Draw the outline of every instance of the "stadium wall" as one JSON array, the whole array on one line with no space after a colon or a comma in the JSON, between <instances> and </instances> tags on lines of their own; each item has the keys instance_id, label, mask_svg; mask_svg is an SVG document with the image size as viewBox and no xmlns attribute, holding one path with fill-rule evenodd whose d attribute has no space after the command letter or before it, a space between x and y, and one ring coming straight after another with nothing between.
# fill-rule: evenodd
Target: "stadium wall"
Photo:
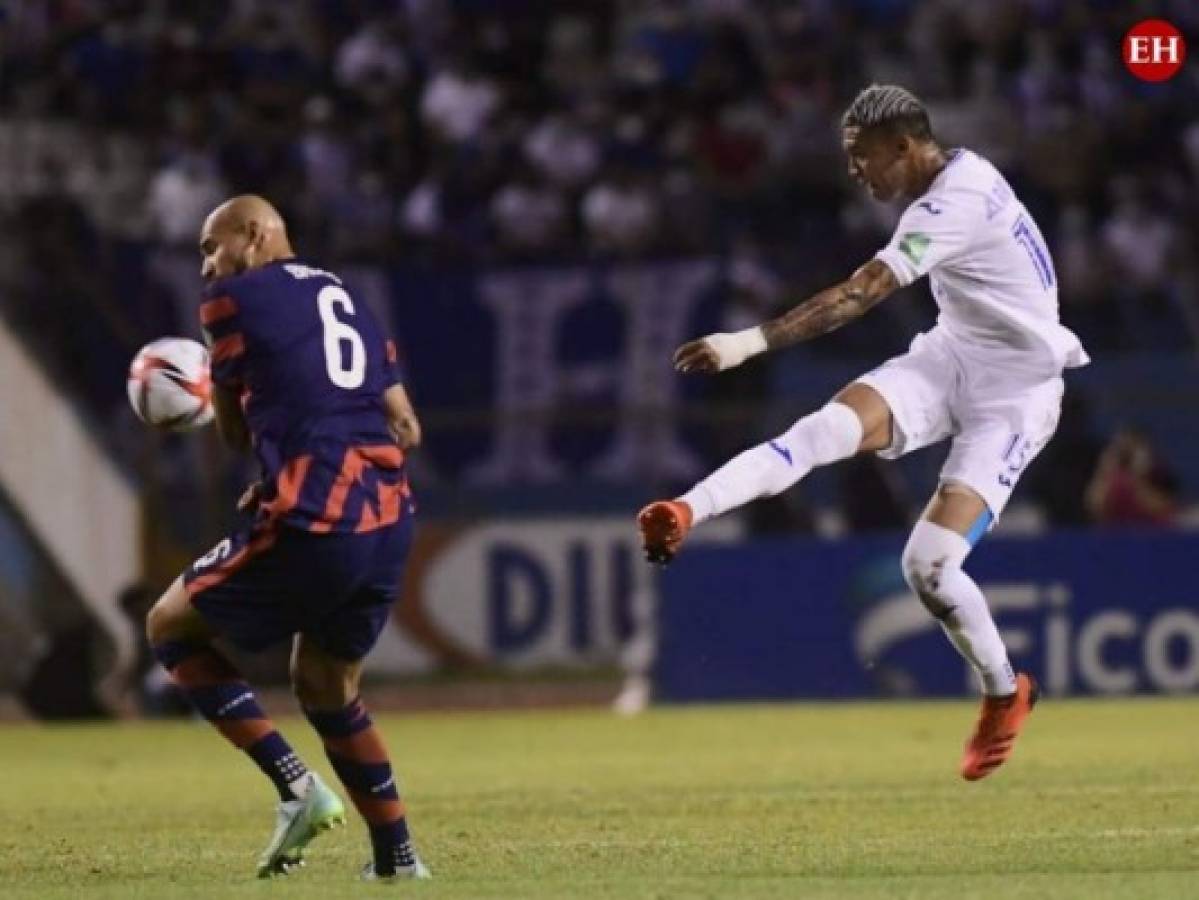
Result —
<instances>
[{"instance_id":1,"label":"stadium wall","mask_svg":"<svg viewBox=\"0 0 1199 900\"><path fill-rule=\"evenodd\" d=\"M692 548L661 576L658 650L654 672L655 696L665 701L761 700L765 699L960 696L974 691L970 674L937 625L903 583L899 564L903 535L829 542L810 539L759 541L733 546ZM1031 539L990 537L973 553L968 566L987 596L1016 668L1033 672L1049 694L1193 693L1199 689L1199 600L1193 573L1199 537L1191 533L1145 531L1057 533Z\"/></svg>"},{"instance_id":2,"label":"stadium wall","mask_svg":"<svg viewBox=\"0 0 1199 900\"><path fill-rule=\"evenodd\" d=\"M118 593L140 578L142 566L140 505L136 492L93 437L73 406L59 393L5 322L0 321L0 384L4 387L0 408L0 488L32 537L36 539L108 638L113 650L112 685L134 664L137 637L118 605Z\"/></svg>"},{"instance_id":3,"label":"stadium wall","mask_svg":"<svg viewBox=\"0 0 1199 900\"><path fill-rule=\"evenodd\" d=\"M494 519L483 523L431 523L419 528L402 597L379 643L367 661L368 672L380 675L418 675L449 669L484 669L520 672L584 670L616 667L635 638L653 632L655 605L653 570L644 563L631 516ZM706 528L698 547L707 542L726 543L740 537L738 522L727 520Z\"/></svg>"}]
</instances>

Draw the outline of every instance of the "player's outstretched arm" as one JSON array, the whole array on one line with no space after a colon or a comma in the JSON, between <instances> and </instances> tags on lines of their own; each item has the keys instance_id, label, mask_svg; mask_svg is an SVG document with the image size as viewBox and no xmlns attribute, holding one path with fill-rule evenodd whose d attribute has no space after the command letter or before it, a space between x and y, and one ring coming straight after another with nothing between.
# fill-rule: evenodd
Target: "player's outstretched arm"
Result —
<instances>
[{"instance_id":1,"label":"player's outstretched arm","mask_svg":"<svg viewBox=\"0 0 1199 900\"><path fill-rule=\"evenodd\" d=\"M685 344L676 351L674 359L676 369L681 372L713 373L737 366L750 357L766 351L788 346L826 334L859 317L896 290L900 286L891 269L880 260L874 259L866 263L845 281L822 291L775 319L760 326L733 333L718 333Z\"/></svg>"},{"instance_id":2,"label":"player's outstretched arm","mask_svg":"<svg viewBox=\"0 0 1199 900\"><path fill-rule=\"evenodd\" d=\"M394 384L385 391L383 397L390 429L396 442L402 449L407 450L417 446L421 443L422 432L420 424L410 400L402 384Z\"/></svg>"},{"instance_id":3,"label":"player's outstretched arm","mask_svg":"<svg viewBox=\"0 0 1199 900\"><path fill-rule=\"evenodd\" d=\"M218 431L226 444L234 450L244 452L250 449L251 443L249 430L237 396L227 387L213 384L213 403Z\"/></svg>"}]
</instances>

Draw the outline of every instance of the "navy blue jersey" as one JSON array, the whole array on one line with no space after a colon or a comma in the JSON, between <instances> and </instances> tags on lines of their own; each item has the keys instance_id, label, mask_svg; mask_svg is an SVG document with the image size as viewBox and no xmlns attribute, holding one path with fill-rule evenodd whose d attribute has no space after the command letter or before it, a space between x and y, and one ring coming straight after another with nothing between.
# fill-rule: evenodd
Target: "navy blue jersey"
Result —
<instances>
[{"instance_id":1,"label":"navy blue jersey","mask_svg":"<svg viewBox=\"0 0 1199 900\"><path fill-rule=\"evenodd\" d=\"M390 433L382 394L400 379L394 344L386 340L367 305L355 302L336 275L291 258L213 282L205 291L199 317L211 347L213 381L239 396L262 472L265 490L258 509L259 517L316 532L368 532L397 521L410 507L403 455Z\"/></svg>"}]
</instances>

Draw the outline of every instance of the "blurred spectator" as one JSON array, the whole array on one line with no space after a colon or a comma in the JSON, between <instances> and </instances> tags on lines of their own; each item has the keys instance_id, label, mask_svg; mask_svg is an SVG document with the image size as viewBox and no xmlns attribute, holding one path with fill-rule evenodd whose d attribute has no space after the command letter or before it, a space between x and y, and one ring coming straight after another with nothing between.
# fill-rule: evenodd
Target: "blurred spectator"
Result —
<instances>
[{"instance_id":1,"label":"blurred spectator","mask_svg":"<svg viewBox=\"0 0 1199 900\"><path fill-rule=\"evenodd\" d=\"M1083 393L1069 388L1064 396L1059 424L1053 438L1032 463L1024 477L1029 493L1043 508L1047 522L1054 527L1082 527L1092 522L1087 503L1088 489L1103 449L1102 442L1096 437L1089 405Z\"/></svg>"},{"instance_id":2,"label":"blurred spectator","mask_svg":"<svg viewBox=\"0 0 1199 900\"><path fill-rule=\"evenodd\" d=\"M733 194L743 192L758 186L764 174L768 156L769 130L772 124L763 106L756 102L744 102L734 105L729 105L704 119L700 124L695 137L694 148L696 162L708 178L711 188L723 194Z\"/></svg>"},{"instance_id":3,"label":"blurred spectator","mask_svg":"<svg viewBox=\"0 0 1199 900\"><path fill-rule=\"evenodd\" d=\"M303 171L304 185L310 202L318 207L330 202L348 189L351 182L355 160L353 146L344 123L338 120L334 102L327 96L319 95L309 99L304 108L305 127L298 142L298 150Z\"/></svg>"},{"instance_id":4,"label":"blurred spectator","mask_svg":"<svg viewBox=\"0 0 1199 900\"><path fill-rule=\"evenodd\" d=\"M1182 347L1187 344L1187 325L1175 303L1176 285L1177 228L1146 198L1144 186L1130 178L1116 180L1113 186L1114 208L1102 231L1105 255L1116 278L1109 294L1123 304L1121 319L1124 332L1132 337L1132 344L1146 346Z\"/></svg>"},{"instance_id":5,"label":"blurred spectator","mask_svg":"<svg viewBox=\"0 0 1199 900\"><path fill-rule=\"evenodd\" d=\"M80 161L68 173L68 188L84 207L93 224L102 233L126 241L146 238L146 216L145 201L147 186L144 146L131 135L115 133L98 139L94 156Z\"/></svg>"},{"instance_id":6,"label":"blurred spectator","mask_svg":"<svg viewBox=\"0 0 1199 900\"><path fill-rule=\"evenodd\" d=\"M1063 318L1075 330L1086 345L1101 347L1118 347L1127 342L1130 336L1122 326L1114 295L1109 288L1112 265L1095 236L1087 209L1081 204L1070 204L1062 212L1056 237L1055 265L1058 273L1059 295Z\"/></svg>"},{"instance_id":7,"label":"blurred spectator","mask_svg":"<svg viewBox=\"0 0 1199 900\"><path fill-rule=\"evenodd\" d=\"M1107 256L1120 279L1120 284L1141 298L1162 291L1165 286L1176 238L1176 230L1166 217L1147 202L1141 188L1135 181L1126 178L1117 180L1113 185L1114 204L1112 213L1103 225L1102 238Z\"/></svg>"},{"instance_id":8,"label":"blurred spectator","mask_svg":"<svg viewBox=\"0 0 1199 900\"><path fill-rule=\"evenodd\" d=\"M443 204L443 184L440 171L431 171L425 178L415 185L402 204L399 215L401 231L407 236L419 240L433 240L442 230L444 219L442 208Z\"/></svg>"},{"instance_id":9,"label":"blurred spectator","mask_svg":"<svg viewBox=\"0 0 1199 900\"><path fill-rule=\"evenodd\" d=\"M593 176L600 164L601 154L599 141L591 131L583 125L578 116L569 111L559 111L545 117L529 131L523 145L526 158L554 183L565 189L577 189Z\"/></svg>"},{"instance_id":10,"label":"blurred spectator","mask_svg":"<svg viewBox=\"0 0 1199 900\"><path fill-rule=\"evenodd\" d=\"M664 83L681 87L690 82L700 64L708 44L707 34L693 20L684 0L659 0L660 2L642 5L642 20L637 22L636 13L628 24L629 31L627 71L636 79L646 84Z\"/></svg>"},{"instance_id":11,"label":"blurred spectator","mask_svg":"<svg viewBox=\"0 0 1199 900\"><path fill-rule=\"evenodd\" d=\"M374 19L366 22L340 46L334 64L335 79L342 87L362 93L370 93L378 89L390 90L402 86L409 77L410 69L402 42L402 30L398 21L393 19Z\"/></svg>"},{"instance_id":12,"label":"blurred spectator","mask_svg":"<svg viewBox=\"0 0 1199 900\"><path fill-rule=\"evenodd\" d=\"M595 21L579 14L566 12L554 18L548 28L546 54L542 69L542 78L546 83L555 85L564 96L584 97L592 93L603 84L607 74L606 62L600 55L598 47L599 40Z\"/></svg>"},{"instance_id":13,"label":"blurred spectator","mask_svg":"<svg viewBox=\"0 0 1199 900\"><path fill-rule=\"evenodd\" d=\"M861 454L845 462L840 468L841 505L849 530L853 533L877 531L899 531L911 526L910 500L899 467L884 462L872 454Z\"/></svg>"},{"instance_id":14,"label":"blurred spectator","mask_svg":"<svg viewBox=\"0 0 1199 900\"><path fill-rule=\"evenodd\" d=\"M502 95L497 85L463 57L450 66L436 73L429 81L421 100L421 114L436 139L453 144L465 143L477 139L500 105Z\"/></svg>"},{"instance_id":15,"label":"blurred spectator","mask_svg":"<svg viewBox=\"0 0 1199 900\"><path fill-rule=\"evenodd\" d=\"M330 253L337 261L382 261L390 250L395 218L395 200L382 174L373 170L366 170L358 174L350 188L330 201Z\"/></svg>"},{"instance_id":16,"label":"blurred spectator","mask_svg":"<svg viewBox=\"0 0 1199 900\"><path fill-rule=\"evenodd\" d=\"M601 254L636 256L646 252L650 249L656 235L659 222L659 199L648 179L627 165L620 164L612 167L608 175L588 191L582 202L582 217L592 249Z\"/></svg>"},{"instance_id":17,"label":"blurred spectator","mask_svg":"<svg viewBox=\"0 0 1199 900\"><path fill-rule=\"evenodd\" d=\"M1175 524L1178 512L1179 484L1173 472L1157 454L1146 435L1134 429L1124 429L1117 433L1102 454L1086 494L1086 504L1093 520L1099 524L1109 526L1167 526Z\"/></svg>"},{"instance_id":18,"label":"blurred spectator","mask_svg":"<svg viewBox=\"0 0 1199 900\"><path fill-rule=\"evenodd\" d=\"M152 179L146 204L147 219L155 237L165 243L175 245L194 244L205 216L228 196L228 188L220 176L215 162L206 154L197 150L187 150L168 161Z\"/></svg>"},{"instance_id":19,"label":"blurred spectator","mask_svg":"<svg viewBox=\"0 0 1199 900\"><path fill-rule=\"evenodd\" d=\"M1194 108L1197 89L1193 74L1147 95L1125 77L1115 48L1135 13L1113 5L1041 3L826 2L762 4L741 0L647 0L618 4L486 4L423 0L343 4L301 0L287 6L249 1L195 9L185 4L64 4L27 0L0 22L0 168L0 204L45 190L45 159L70 163L71 188L104 238L137 239L148 224L170 240L190 243L197 210L220 192L251 190L284 198L308 252L342 251L347 235L331 226L331 205L383 209L371 193L377 184L403 198L387 238L374 234L368 244L400 254L429 252L478 262L512 250L511 228L494 226L497 212L526 202L512 187L511 160L521 156L559 191L566 220L583 222L537 252L573 257L586 244L602 253L713 252L748 228L779 248L818 228L821 258L857 254L864 221L886 230L892 214L861 198L842 176L836 121L846 101L870 78L900 79L925 96L942 138L983 151L1008 172L1048 233L1056 221L1063 236L1063 301L1099 351L1180 339L1178 307L1198 324L1183 256L1199 188L1199 124L1174 112ZM1120 284L1128 285L1127 304L1147 303L1159 323L1143 329L1106 314ZM1102 248L1118 279L1091 275L1098 267L1079 264ZM888 349L881 327L863 326L862 348ZM130 198L151 181L144 214L129 208ZM1134 189L1109 189L1114 171L1135 176ZM1195 21L1186 4L1171 4L1170 16ZM611 231L624 216L636 232L626 237ZM612 163L638 172L613 175ZM832 221L847 206L858 213Z\"/></svg>"},{"instance_id":20,"label":"blurred spectator","mask_svg":"<svg viewBox=\"0 0 1199 900\"><path fill-rule=\"evenodd\" d=\"M490 209L491 216L501 248L516 258L532 258L552 252L565 235L567 211L563 197L558 190L544 181L527 166L518 170L516 179L498 190L492 199Z\"/></svg>"}]
</instances>

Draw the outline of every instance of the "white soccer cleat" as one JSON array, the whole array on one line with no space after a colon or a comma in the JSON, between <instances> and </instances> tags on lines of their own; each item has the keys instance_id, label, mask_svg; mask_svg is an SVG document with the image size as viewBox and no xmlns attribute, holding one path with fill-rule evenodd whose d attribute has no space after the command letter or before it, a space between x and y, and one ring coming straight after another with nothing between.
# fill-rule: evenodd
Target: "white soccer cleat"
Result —
<instances>
[{"instance_id":1,"label":"white soccer cleat","mask_svg":"<svg viewBox=\"0 0 1199 900\"><path fill-rule=\"evenodd\" d=\"M403 880L427 880L432 878L432 873L411 848L411 846L406 844L411 863L406 865L397 865L393 874L381 875L376 872L374 862L370 862L365 865L360 874L360 880L372 882L391 882Z\"/></svg>"},{"instance_id":2,"label":"white soccer cleat","mask_svg":"<svg viewBox=\"0 0 1199 900\"><path fill-rule=\"evenodd\" d=\"M309 786L304 798L278 803L275 829L267 846L259 858L257 873L259 879L285 874L304 865L304 848L319 834L346 823L345 807L340 798L314 773L309 773Z\"/></svg>"}]
</instances>

